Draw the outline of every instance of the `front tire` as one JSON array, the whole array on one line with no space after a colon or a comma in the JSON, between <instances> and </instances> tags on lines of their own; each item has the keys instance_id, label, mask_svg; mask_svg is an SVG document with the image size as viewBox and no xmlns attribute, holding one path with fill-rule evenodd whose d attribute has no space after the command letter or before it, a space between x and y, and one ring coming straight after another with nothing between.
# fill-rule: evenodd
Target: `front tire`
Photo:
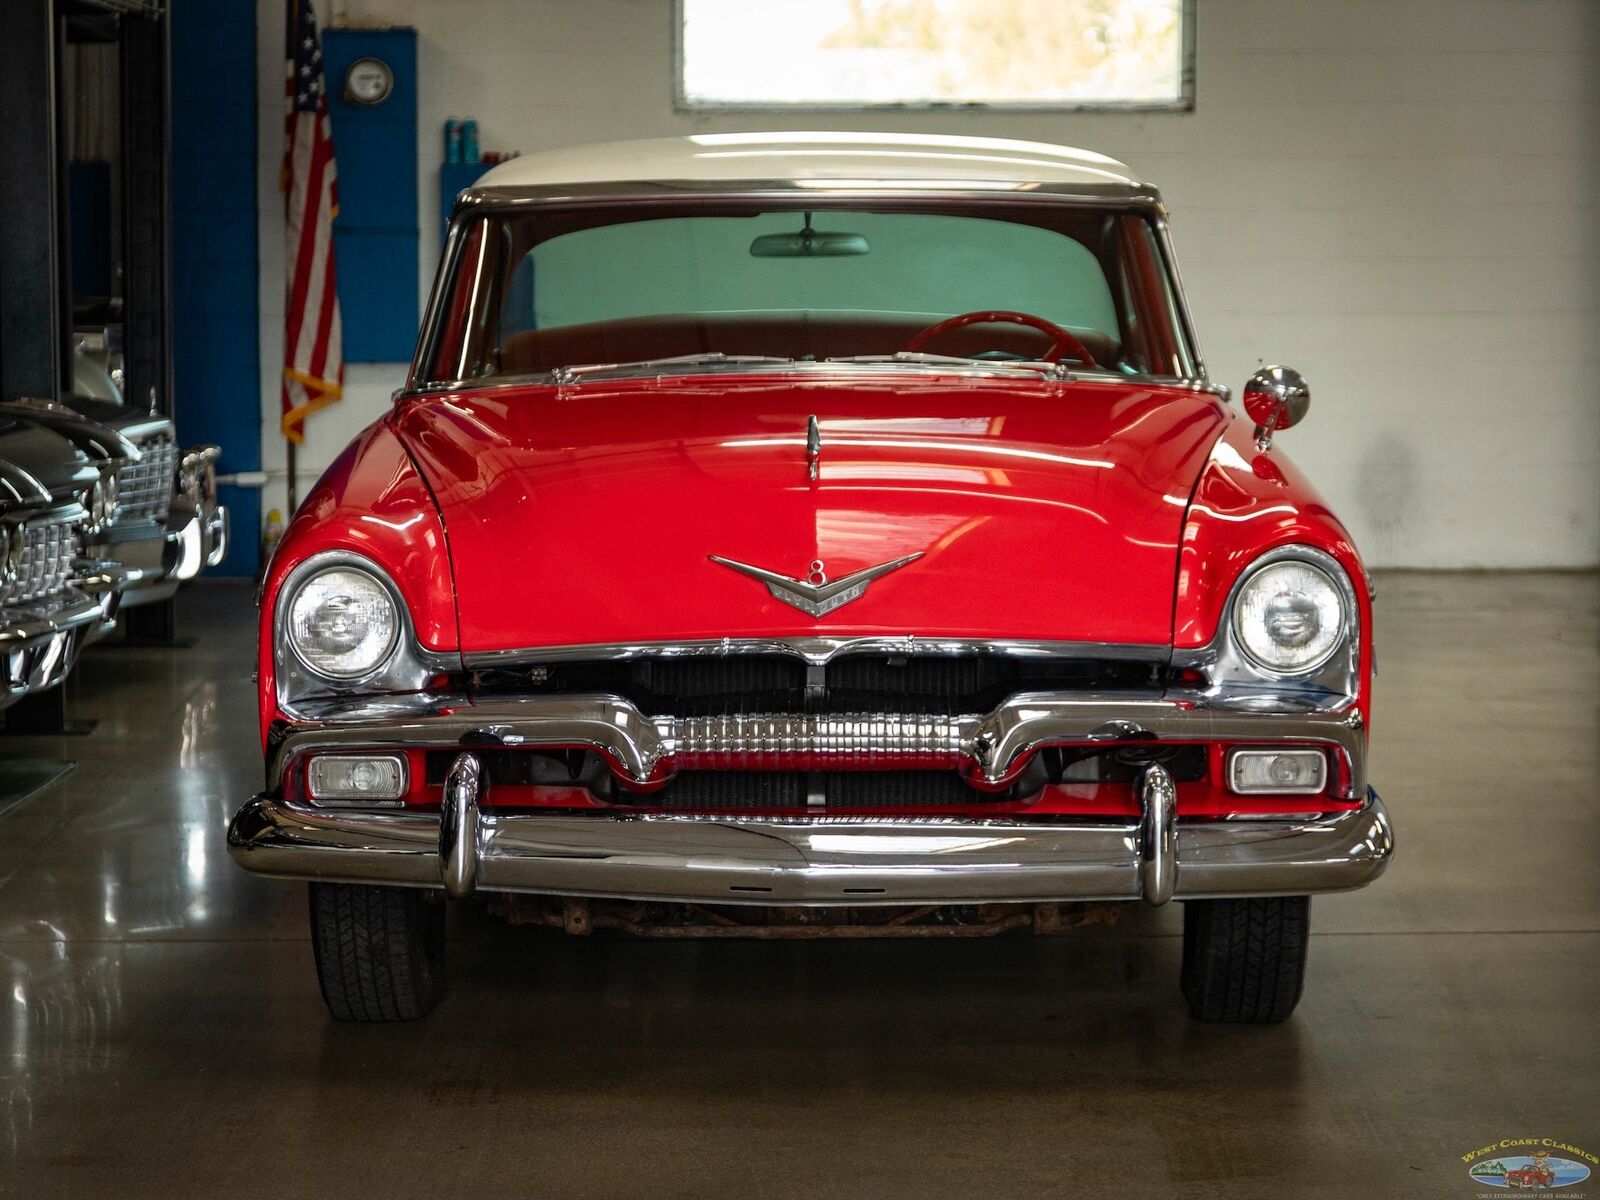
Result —
<instances>
[{"instance_id":1,"label":"front tire","mask_svg":"<svg viewBox=\"0 0 1600 1200\"><path fill-rule=\"evenodd\" d=\"M442 994L444 986L445 907L418 889L342 884L310 883L309 894L311 932L319 982L329 1013L339 1021L372 1022L416 1020L428 1014Z\"/></svg>"},{"instance_id":2,"label":"front tire","mask_svg":"<svg viewBox=\"0 0 1600 1200\"><path fill-rule=\"evenodd\" d=\"M1201 1020L1234 1023L1277 1023L1288 1018L1302 995L1309 936L1309 896L1292 896L1190 901L1185 904L1183 960L1181 986L1193 1015Z\"/></svg>"}]
</instances>

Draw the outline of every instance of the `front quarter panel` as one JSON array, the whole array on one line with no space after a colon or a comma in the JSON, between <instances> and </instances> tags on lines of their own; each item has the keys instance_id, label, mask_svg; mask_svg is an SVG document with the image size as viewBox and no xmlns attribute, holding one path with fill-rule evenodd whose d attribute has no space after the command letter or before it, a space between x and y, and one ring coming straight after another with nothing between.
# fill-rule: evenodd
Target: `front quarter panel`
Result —
<instances>
[{"instance_id":1,"label":"front quarter panel","mask_svg":"<svg viewBox=\"0 0 1600 1200\"><path fill-rule=\"evenodd\" d=\"M314 554L341 549L365 556L389 575L406 603L417 640L427 650L453 652L459 649L455 598L443 525L432 497L386 419L366 428L324 473L290 522L269 564L261 592L258 659L261 730L265 746L268 729L278 713L274 651L274 613L284 580L297 565Z\"/></svg>"},{"instance_id":2,"label":"front quarter panel","mask_svg":"<svg viewBox=\"0 0 1600 1200\"><path fill-rule=\"evenodd\" d=\"M1332 556L1348 573L1355 593L1361 637L1358 704L1364 720L1369 716L1372 663L1372 621L1370 580L1349 533L1307 479L1275 444L1265 452L1256 447L1249 422L1236 418L1224 429L1202 471L1190 503L1181 540L1174 619L1174 647L1180 650L1203 647L1213 640L1225 615L1230 590L1256 558L1274 548L1292 544L1309 545Z\"/></svg>"}]
</instances>

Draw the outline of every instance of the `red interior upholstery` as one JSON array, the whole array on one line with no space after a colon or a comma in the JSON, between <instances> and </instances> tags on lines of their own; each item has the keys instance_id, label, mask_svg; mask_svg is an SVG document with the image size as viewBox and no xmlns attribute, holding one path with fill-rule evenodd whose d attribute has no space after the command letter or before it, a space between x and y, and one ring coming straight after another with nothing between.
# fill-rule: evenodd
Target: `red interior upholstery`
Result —
<instances>
[{"instance_id":1,"label":"red interior upholstery","mask_svg":"<svg viewBox=\"0 0 1600 1200\"><path fill-rule=\"evenodd\" d=\"M631 361L711 352L816 359L892 353L903 349L911 337L949 314L892 314L800 310L654 315L528 331L507 336L499 350L500 374L538 373L564 365ZM952 331L925 345L924 352L961 355L1000 350L1032 357L1046 352L1053 340L1042 332L1016 325L991 323ZM1119 346L1103 332L1069 326L1102 366L1116 363Z\"/></svg>"}]
</instances>

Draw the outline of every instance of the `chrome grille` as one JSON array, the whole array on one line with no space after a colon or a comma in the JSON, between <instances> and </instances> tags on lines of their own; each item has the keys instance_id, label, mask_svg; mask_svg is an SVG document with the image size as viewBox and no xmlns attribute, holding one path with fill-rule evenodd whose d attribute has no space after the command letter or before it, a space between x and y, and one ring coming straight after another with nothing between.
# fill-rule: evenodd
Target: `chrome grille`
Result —
<instances>
[{"instance_id":1,"label":"chrome grille","mask_svg":"<svg viewBox=\"0 0 1600 1200\"><path fill-rule=\"evenodd\" d=\"M119 505L117 522L149 519L164 520L169 512L177 466L177 446L175 436L170 432L157 432L136 443L141 451L140 460L122 463L117 472Z\"/></svg>"},{"instance_id":2,"label":"chrome grille","mask_svg":"<svg viewBox=\"0 0 1600 1200\"><path fill-rule=\"evenodd\" d=\"M825 764L844 769L869 769L889 764L912 769L940 769L962 764L970 747L961 719L885 713L836 715L804 714L763 714L657 720L668 732L667 745L679 766L711 769L732 767L782 769L795 763L817 768Z\"/></svg>"},{"instance_id":3,"label":"chrome grille","mask_svg":"<svg viewBox=\"0 0 1600 1200\"><path fill-rule=\"evenodd\" d=\"M56 522L10 530L10 538L21 538L21 549L15 570L0 577L0 605L24 603L57 593L66 587L79 551L79 534L75 524Z\"/></svg>"}]
</instances>

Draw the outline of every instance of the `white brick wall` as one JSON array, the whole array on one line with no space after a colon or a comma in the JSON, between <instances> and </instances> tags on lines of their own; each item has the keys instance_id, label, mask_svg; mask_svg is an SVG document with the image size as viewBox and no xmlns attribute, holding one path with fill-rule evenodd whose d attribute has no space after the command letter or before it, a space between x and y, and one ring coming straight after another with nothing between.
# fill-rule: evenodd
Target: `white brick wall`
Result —
<instances>
[{"instance_id":1,"label":"white brick wall","mask_svg":"<svg viewBox=\"0 0 1600 1200\"><path fill-rule=\"evenodd\" d=\"M1316 402L1306 424L1283 437L1377 565L1441 567L1575 566L1600 562L1600 367L1595 347L1599 266L1600 3L1571 0L1203 0L1197 32L1197 110L1190 114L841 115L692 116L671 109L671 0L318 0L352 21L417 25L420 34L423 275L432 275L440 133L446 115L476 115L483 147L531 150L580 142L718 129L873 128L1010 136L1082 145L1122 159L1163 188L1211 374L1237 388L1259 358L1296 365L1311 381ZM276 172L280 140L282 0L260 0L264 461L282 470L276 390L282 282ZM314 417L301 464L308 480L385 404L401 367L351 367L346 402ZM282 505L281 482L267 502Z\"/></svg>"}]
</instances>

